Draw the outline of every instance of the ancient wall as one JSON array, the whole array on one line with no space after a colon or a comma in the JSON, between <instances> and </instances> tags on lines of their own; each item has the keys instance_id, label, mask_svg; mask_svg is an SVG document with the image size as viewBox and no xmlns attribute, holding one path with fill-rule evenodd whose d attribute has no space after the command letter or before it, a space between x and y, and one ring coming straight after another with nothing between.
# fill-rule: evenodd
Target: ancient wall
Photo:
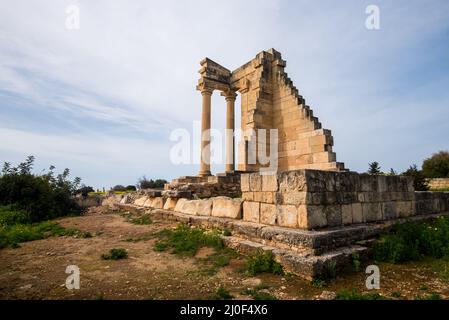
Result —
<instances>
[{"instance_id":1,"label":"ancient wall","mask_svg":"<svg viewBox=\"0 0 449 320\"><path fill-rule=\"evenodd\" d=\"M332 227L369 222L383 221L399 218L405 218L419 214L437 213L449 210L449 193L427 192L415 194L411 178L403 176L375 176L350 172L333 172L310 170L297 170L284 172L274 175L263 175L256 173L242 175L241 182L243 202L243 219L247 221L294 228L309 229Z\"/></svg>"},{"instance_id":2,"label":"ancient wall","mask_svg":"<svg viewBox=\"0 0 449 320\"><path fill-rule=\"evenodd\" d=\"M438 190L445 189L449 189L449 178L434 178L428 180L428 185L431 190Z\"/></svg>"},{"instance_id":3,"label":"ancient wall","mask_svg":"<svg viewBox=\"0 0 449 320\"><path fill-rule=\"evenodd\" d=\"M246 142L253 141L259 129L267 129L267 137L265 142L257 141L256 147L248 150L256 151L260 150L268 155L270 151L270 144L269 129L278 129L278 167L279 171L298 169L344 170L344 164L336 162L336 154L332 151L333 139L330 130L323 129L319 121L298 91L284 70L286 63L282 58L280 53L272 49L259 53L256 58L232 72L230 87L237 90L241 93L241 130L253 129L256 134L244 136ZM249 164L244 161L240 161L239 170L246 171L256 171L263 166L258 162L254 164ZM249 145L241 144L239 150L243 158Z\"/></svg>"}]
</instances>

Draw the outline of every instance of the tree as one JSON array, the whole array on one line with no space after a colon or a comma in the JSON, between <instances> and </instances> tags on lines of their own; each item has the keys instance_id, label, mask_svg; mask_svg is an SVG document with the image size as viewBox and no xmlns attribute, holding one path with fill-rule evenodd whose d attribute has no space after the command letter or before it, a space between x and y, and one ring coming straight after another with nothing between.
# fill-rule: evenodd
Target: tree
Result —
<instances>
[{"instance_id":1,"label":"tree","mask_svg":"<svg viewBox=\"0 0 449 320\"><path fill-rule=\"evenodd\" d=\"M113 187L112 190L112 191L121 192L125 191L127 190L125 186L121 185L117 185Z\"/></svg>"},{"instance_id":2,"label":"tree","mask_svg":"<svg viewBox=\"0 0 449 320\"><path fill-rule=\"evenodd\" d=\"M158 189L162 189L167 182L166 180L162 179L157 179L155 180L151 179L147 179L146 176L144 176L138 180L138 185L140 189L154 189L152 188Z\"/></svg>"},{"instance_id":3,"label":"tree","mask_svg":"<svg viewBox=\"0 0 449 320\"><path fill-rule=\"evenodd\" d=\"M372 175L380 174L381 173L380 169L381 169L378 162L374 161L375 162L369 163L369 168L368 173Z\"/></svg>"},{"instance_id":4,"label":"tree","mask_svg":"<svg viewBox=\"0 0 449 320\"><path fill-rule=\"evenodd\" d=\"M433 154L431 157L424 160L422 168L423 173L426 178L449 178L449 151L440 151L440 152Z\"/></svg>"},{"instance_id":5,"label":"tree","mask_svg":"<svg viewBox=\"0 0 449 320\"><path fill-rule=\"evenodd\" d=\"M136 191L137 190L136 186L132 185L128 185L127 187L126 185L126 190L129 191Z\"/></svg>"},{"instance_id":6,"label":"tree","mask_svg":"<svg viewBox=\"0 0 449 320\"><path fill-rule=\"evenodd\" d=\"M90 186L86 186L83 184L76 192L76 194L80 194L84 197L87 197L90 192L95 192L95 190Z\"/></svg>"},{"instance_id":7,"label":"tree","mask_svg":"<svg viewBox=\"0 0 449 320\"><path fill-rule=\"evenodd\" d=\"M403 171L403 175L412 177L415 190L416 191L427 191L429 188L426 180L422 172L423 171L418 170L417 166L418 165L414 164L413 165L409 167L409 169L404 172Z\"/></svg>"},{"instance_id":8,"label":"tree","mask_svg":"<svg viewBox=\"0 0 449 320\"><path fill-rule=\"evenodd\" d=\"M390 170L389 175L392 176L396 176L397 174L397 172L392 168L390 168Z\"/></svg>"}]
</instances>

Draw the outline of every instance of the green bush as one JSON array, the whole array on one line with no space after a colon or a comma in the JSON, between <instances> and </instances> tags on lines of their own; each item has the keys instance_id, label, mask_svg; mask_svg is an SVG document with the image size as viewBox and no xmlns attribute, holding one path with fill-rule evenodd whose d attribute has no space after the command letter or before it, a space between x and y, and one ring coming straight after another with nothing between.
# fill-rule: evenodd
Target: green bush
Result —
<instances>
[{"instance_id":1,"label":"green bush","mask_svg":"<svg viewBox=\"0 0 449 320\"><path fill-rule=\"evenodd\" d=\"M273 252L269 251L258 250L257 252L247 257L244 269L244 272L251 276L257 275L255 274L266 272L281 275L285 274L284 273L282 266L274 260Z\"/></svg>"},{"instance_id":2,"label":"green bush","mask_svg":"<svg viewBox=\"0 0 449 320\"><path fill-rule=\"evenodd\" d=\"M69 170L65 169L62 174L54 176L54 168L52 165L48 172L43 174L38 175L31 172L34 164L34 156L29 156L25 162L21 163L17 167L12 167L9 163L5 163L0 174L0 205L13 207L17 210L24 210L27 214L28 222L38 222L51 219L62 216L81 213L81 208L77 205L72 196L74 195L80 183L80 179L76 178L72 181L68 179L69 175Z\"/></svg>"},{"instance_id":3,"label":"green bush","mask_svg":"<svg viewBox=\"0 0 449 320\"><path fill-rule=\"evenodd\" d=\"M398 263L419 260L425 256L437 258L449 257L449 217L440 217L430 222L422 222L418 223L410 222L395 226L390 233L381 236L379 240L375 242L373 247L374 259L378 261L384 261L392 263Z\"/></svg>"},{"instance_id":4,"label":"green bush","mask_svg":"<svg viewBox=\"0 0 449 320\"><path fill-rule=\"evenodd\" d=\"M415 164L411 166L406 171L402 173L402 175L409 176L413 178L413 182L415 191L426 191L429 189L428 184L423 173L417 168L416 164Z\"/></svg>"},{"instance_id":5,"label":"green bush","mask_svg":"<svg viewBox=\"0 0 449 320\"><path fill-rule=\"evenodd\" d=\"M194 256L200 247L212 247L216 249L220 249L223 248L223 243L217 231L206 232L206 231L200 228L192 228L183 224L179 224L176 229L165 229L158 234L160 240L157 241L154 248L157 251L164 251L170 249L173 254L189 256Z\"/></svg>"},{"instance_id":6,"label":"green bush","mask_svg":"<svg viewBox=\"0 0 449 320\"><path fill-rule=\"evenodd\" d=\"M434 154L429 158L424 160L422 167L423 174L427 178L449 178L449 151L441 151Z\"/></svg>"},{"instance_id":7,"label":"green bush","mask_svg":"<svg viewBox=\"0 0 449 320\"><path fill-rule=\"evenodd\" d=\"M217 290L214 296L213 297L214 300L230 300L234 297L229 293L229 291L222 286L220 286Z\"/></svg>"},{"instance_id":8,"label":"green bush","mask_svg":"<svg viewBox=\"0 0 449 320\"><path fill-rule=\"evenodd\" d=\"M154 223L149 215L142 215L142 216L135 218L130 218L129 221L134 224L139 225L148 225Z\"/></svg>"},{"instance_id":9,"label":"green bush","mask_svg":"<svg viewBox=\"0 0 449 320\"><path fill-rule=\"evenodd\" d=\"M105 260L115 260L126 259L128 256L128 254L126 250L122 248L114 248L110 250L108 254L104 254L100 257Z\"/></svg>"},{"instance_id":10,"label":"green bush","mask_svg":"<svg viewBox=\"0 0 449 320\"><path fill-rule=\"evenodd\" d=\"M138 184L139 188L142 189L162 189L166 183L169 183L166 180L162 179L157 179L155 180L151 179L147 179L146 176L143 176L143 177L139 179Z\"/></svg>"}]
</instances>

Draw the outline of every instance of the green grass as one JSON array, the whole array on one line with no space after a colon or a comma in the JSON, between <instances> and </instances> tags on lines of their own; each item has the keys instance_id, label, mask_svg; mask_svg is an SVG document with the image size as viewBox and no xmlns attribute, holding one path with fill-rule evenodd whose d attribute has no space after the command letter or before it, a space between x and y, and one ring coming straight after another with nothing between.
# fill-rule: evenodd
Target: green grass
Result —
<instances>
[{"instance_id":1,"label":"green grass","mask_svg":"<svg viewBox=\"0 0 449 320\"><path fill-rule=\"evenodd\" d=\"M83 238L88 238L93 236L89 232L85 232L72 228L66 229L56 223L48 221L32 224L16 224L8 226L0 226L0 248L10 247L14 248L19 247L20 243L31 241L44 239L53 236L69 236Z\"/></svg>"},{"instance_id":2,"label":"green grass","mask_svg":"<svg viewBox=\"0 0 449 320\"><path fill-rule=\"evenodd\" d=\"M229 265L230 261L238 257L238 253L234 250L230 248L224 247L219 249L215 249L215 252L211 254L205 258L198 258L198 262L200 266L196 272L202 275L206 275L210 276L216 274L220 268Z\"/></svg>"},{"instance_id":3,"label":"green grass","mask_svg":"<svg viewBox=\"0 0 449 320\"><path fill-rule=\"evenodd\" d=\"M407 222L403 224L395 226L390 233L383 235L373 246L374 259L377 261L383 261L393 263L398 263L421 260L425 257L442 258L449 258L449 217L440 217L432 221L416 223L414 222Z\"/></svg>"},{"instance_id":4,"label":"green grass","mask_svg":"<svg viewBox=\"0 0 449 320\"><path fill-rule=\"evenodd\" d=\"M435 293L431 293L431 294L424 297L419 295L415 296L415 300L443 300L443 299L439 294Z\"/></svg>"},{"instance_id":5,"label":"green grass","mask_svg":"<svg viewBox=\"0 0 449 320\"><path fill-rule=\"evenodd\" d=\"M114 248L110 250L108 254L103 254L101 257L102 259L107 260L115 260L126 259L128 256L128 254L126 250L122 248Z\"/></svg>"},{"instance_id":6,"label":"green grass","mask_svg":"<svg viewBox=\"0 0 449 320\"><path fill-rule=\"evenodd\" d=\"M174 229L165 229L158 233L159 240L155 243L154 250L157 251L170 251L171 253L183 256L194 256L200 247L211 247L219 250L223 248L224 246L218 231L206 231L201 228L191 228L185 224L180 224Z\"/></svg>"},{"instance_id":7,"label":"green grass","mask_svg":"<svg viewBox=\"0 0 449 320\"><path fill-rule=\"evenodd\" d=\"M262 283L252 288L254 289L249 288L245 289L242 293L242 294L252 296L254 300L277 300L277 298L269 293L265 291L261 291L261 290L265 290L269 288L270 287L266 284Z\"/></svg>"},{"instance_id":8,"label":"green grass","mask_svg":"<svg viewBox=\"0 0 449 320\"><path fill-rule=\"evenodd\" d=\"M431 189L428 191L437 192L449 192L449 188L442 188L438 189Z\"/></svg>"},{"instance_id":9,"label":"green grass","mask_svg":"<svg viewBox=\"0 0 449 320\"><path fill-rule=\"evenodd\" d=\"M350 290L343 289L343 290L338 291L336 297L337 300L387 300L389 299L377 293L373 293L367 294L359 293L358 291L354 289Z\"/></svg>"},{"instance_id":10,"label":"green grass","mask_svg":"<svg viewBox=\"0 0 449 320\"><path fill-rule=\"evenodd\" d=\"M227 289L222 286L220 286L216 291L215 295L212 298L212 299L217 300L231 300L233 297L229 292Z\"/></svg>"},{"instance_id":11,"label":"green grass","mask_svg":"<svg viewBox=\"0 0 449 320\"><path fill-rule=\"evenodd\" d=\"M149 215L144 215L136 218L129 218L129 220L132 224L141 225L148 225L154 223Z\"/></svg>"},{"instance_id":12,"label":"green grass","mask_svg":"<svg viewBox=\"0 0 449 320\"><path fill-rule=\"evenodd\" d=\"M267 273L271 273L279 275L283 275L284 273L282 266L274 260L273 252L269 251L258 250L258 251L251 255L247 257L244 267L242 271L249 276L253 276L257 274L266 272Z\"/></svg>"}]
</instances>

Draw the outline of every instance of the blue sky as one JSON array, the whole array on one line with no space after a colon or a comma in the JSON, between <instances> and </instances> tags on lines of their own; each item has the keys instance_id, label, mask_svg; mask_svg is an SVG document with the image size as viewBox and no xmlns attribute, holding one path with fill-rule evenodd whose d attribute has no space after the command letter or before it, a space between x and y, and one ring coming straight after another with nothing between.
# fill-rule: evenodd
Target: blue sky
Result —
<instances>
[{"instance_id":1,"label":"blue sky","mask_svg":"<svg viewBox=\"0 0 449 320\"><path fill-rule=\"evenodd\" d=\"M122 184L134 184L140 176L170 178L197 173L197 165L175 165L170 162L169 152L174 143L169 140L170 132L180 127L192 131L192 122L200 119L201 95L194 89L198 78L199 61L206 56L231 69L237 68L261 51L275 47L287 61L286 71L325 127L333 131L338 160L354 171L365 171L369 162L377 160L386 171L391 167L400 171L440 150L449 149L449 1L280 1L86 1L6 1L0 0L0 161L19 162L31 153L37 157L36 169L41 170L53 164L61 170L68 167L87 184L99 188ZM225 122L225 100L215 92L212 103L214 128L223 129ZM365 7L372 3L380 8L380 30L367 30ZM73 4L80 7L80 30L65 29L66 7ZM223 166L213 166L213 172L223 171Z\"/></svg>"}]
</instances>

